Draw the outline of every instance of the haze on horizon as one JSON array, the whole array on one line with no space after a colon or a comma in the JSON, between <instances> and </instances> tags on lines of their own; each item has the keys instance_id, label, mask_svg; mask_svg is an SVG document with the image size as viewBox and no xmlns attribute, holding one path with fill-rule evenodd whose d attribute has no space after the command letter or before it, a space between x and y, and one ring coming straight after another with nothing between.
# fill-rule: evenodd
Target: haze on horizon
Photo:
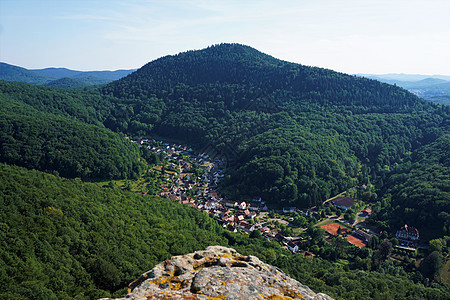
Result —
<instances>
[{"instance_id":1,"label":"haze on horizon","mask_svg":"<svg viewBox=\"0 0 450 300\"><path fill-rule=\"evenodd\" d=\"M224 42L234 42L248 45L277 58L301 64L326 68L347 73L383 74L390 73L450 75L450 17L450 0L374 0L360 1L356 0L246 1L225 1L188 0L170 1L136 0L127 1L105 0L1 0L0 5L0 61L30 69L53 67L64 67L77 70L110 70L139 68L148 62L166 55L197 49Z\"/></svg>"}]
</instances>

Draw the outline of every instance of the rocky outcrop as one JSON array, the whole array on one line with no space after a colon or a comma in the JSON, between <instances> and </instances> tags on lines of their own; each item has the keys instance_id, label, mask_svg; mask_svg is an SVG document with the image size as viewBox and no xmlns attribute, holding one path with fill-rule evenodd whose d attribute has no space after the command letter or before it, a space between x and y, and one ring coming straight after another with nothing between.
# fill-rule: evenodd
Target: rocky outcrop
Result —
<instances>
[{"instance_id":1,"label":"rocky outcrop","mask_svg":"<svg viewBox=\"0 0 450 300\"><path fill-rule=\"evenodd\" d=\"M130 284L129 294L120 300L131 299L225 299L235 300L242 299L262 299L332 299L324 294L316 294L307 287L294 280L277 268L264 263L254 256L244 256L238 253L233 249L220 246L210 246L206 250L180 256L176 256L157 265L151 270L141 275L139 279Z\"/></svg>"}]
</instances>

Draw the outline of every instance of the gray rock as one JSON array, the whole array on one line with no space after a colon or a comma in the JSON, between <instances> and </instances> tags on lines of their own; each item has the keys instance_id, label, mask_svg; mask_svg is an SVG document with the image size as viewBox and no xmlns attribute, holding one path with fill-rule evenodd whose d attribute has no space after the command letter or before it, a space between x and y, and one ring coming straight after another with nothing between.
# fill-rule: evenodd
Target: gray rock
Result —
<instances>
[{"instance_id":1,"label":"gray rock","mask_svg":"<svg viewBox=\"0 0 450 300\"><path fill-rule=\"evenodd\" d=\"M238 253L233 249L220 246L210 246L206 250L180 256L176 256L155 266L152 270L143 274L134 282L130 284L129 293L126 297L117 300L130 299L134 300L147 299L219 299L236 300L277 299L302 299L327 300L331 299L328 295L315 293L307 287L294 280L277 268L264 263L254 256L244 256Z\"/></svg>"}]
</instances>

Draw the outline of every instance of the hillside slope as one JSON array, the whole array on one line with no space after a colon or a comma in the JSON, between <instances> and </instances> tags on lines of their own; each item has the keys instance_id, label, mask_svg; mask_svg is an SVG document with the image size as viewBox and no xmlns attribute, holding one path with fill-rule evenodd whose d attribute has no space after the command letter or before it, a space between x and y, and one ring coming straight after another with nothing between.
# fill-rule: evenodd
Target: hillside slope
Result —
<instances>
[{"instance_id":1,"label":"hillside slope","mask_svg":"<svg viewBox=\"0 0 450 300\"><path fill-rule=\"evenodd\" d=\"M247 46L236 44L221 44L197 51L191 51L153 61L126 77L102 88L102 94L117 98L110 117L104 123L111 129L138 135L156 134L182 140L214 155L227 157L230 169L222 187L236 197L249 197L260 196L273 203L303 207L319 204L330 196L352 186L368 182L369 178L375 183L383 181L386 170L394 168L396 164L411 160L410 153L432 142L449 130L448 118L449 108L431 104L401 88L368 79L348 75L328 70L281 61Z\"/></svg>"},{"instance_id":2,"label":"hillside slope","mask_svg":"<svg viewBox=\"0 0 450 300\"><path fill-rule=\"evenodd\" d=\"M116 188L104 188L91 183L84 183L79 180L69 180L32 170L0 164L0 214L3 218L0 222L0 281L3 286L0 299L83 299L90 300L108 296L119 289L119 296L126 292L126 286L144 270L151 268L157 263L174 255L186 253L201 249L212 244L223 244L226 240L220 236L221 228L209 217L185 206L164 199L124 192Z\"/></svg>"},{"instance_id":3,"label":"hillside slope","mask_svg":"<svg viewBox=\"0 0 450 300\"><path fill-rule=\"evenodd\" d=\"M135 69L110 71L79 71L62 68L29 69L28 69L0 62L0 80L20 82L42 85L61 88L82 88L86 86L95 86L102 85L121 78L135 71Z\"/></svg>"},{"instance_id":4,"label":"hillside slope","mask_svg":"<svg viewBox=\"0 0 450 300\"><path fill-rule=\"evenodd\" d=\"M99 179L113 179L136 178L140 176L144 166L140 156L140 150L137 145L127 141L124 137L105 128L101 122L101 110L96 111L93 107L85 107L89 105L95 105L97 98L92 94L65 91L46 88L20 83L0 81L0 162L17 165L49 172L56 172L62 176L70 178L79 177L86 180Z\"/></svg>"},{"instance_id":5,"label":"hillside slope","mask_svg":"<svg viewBox=\"0 0 450 300\"><path fill-rule=\"evenodd\" d=\"M33 170L0 164L0 214L3 218L0 222L0 282L4 285L0 294L1 299L39 300L60 299L78 299L89 300L104 297L122 297L126 295L128 285L142 273L152 268L158 263L171 257L203 249L210 245L229 245L244 255L258 256L262 261L278 267L295 279L308 286L317 293L325 293L337 299L349 299L361 297L365 299L406 299L415 297L421 299L448 299L450 291L445 286L426 287L422 284L416 284L391 264L385 264L383 272L344 269L342 265L315 258L292 255L275 243L258 236L254 237L225 231L207 215L196 210L165 199L128 192L115 187L84 183L76 179L67 179Z\"/></svg>"},{"instance_id":6,"label":"hillside slope","mask_svg":"<svg viewBox=\"0 0 450 300\"><path fill-rule=\"evenodd\" d=\"M24 68L12 65L6 63L0 62L0 80L11 81L24 82L34 84L43 84L48 82L52 80L52 79L46 76L32 72Z\"/></svg>"}]
</instances>

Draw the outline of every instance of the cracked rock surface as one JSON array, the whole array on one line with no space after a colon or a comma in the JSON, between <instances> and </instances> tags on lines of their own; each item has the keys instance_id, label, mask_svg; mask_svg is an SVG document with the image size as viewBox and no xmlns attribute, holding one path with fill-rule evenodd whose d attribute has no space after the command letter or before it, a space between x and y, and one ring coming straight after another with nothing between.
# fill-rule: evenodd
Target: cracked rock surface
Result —
<instances>
[{"instance_id":1,"label":"cracked rock surface","mask_svg":"<svg viewBox=\"0 0 450 300\"><path fill-rule=\"evenodd\" d=\"M238 253L233 249L220 246L210 246L205 250L174 257L157 265L151 270L143 274L134 282L130 284L129 294L125 297L116 300L153 299L222 299L237 300L243 299L247 300L260 299L333 299L327 295L315 293L307 287L294 280L277 268L262 262L255 256L244 256Z\"/></svg>"}]
</instances>

